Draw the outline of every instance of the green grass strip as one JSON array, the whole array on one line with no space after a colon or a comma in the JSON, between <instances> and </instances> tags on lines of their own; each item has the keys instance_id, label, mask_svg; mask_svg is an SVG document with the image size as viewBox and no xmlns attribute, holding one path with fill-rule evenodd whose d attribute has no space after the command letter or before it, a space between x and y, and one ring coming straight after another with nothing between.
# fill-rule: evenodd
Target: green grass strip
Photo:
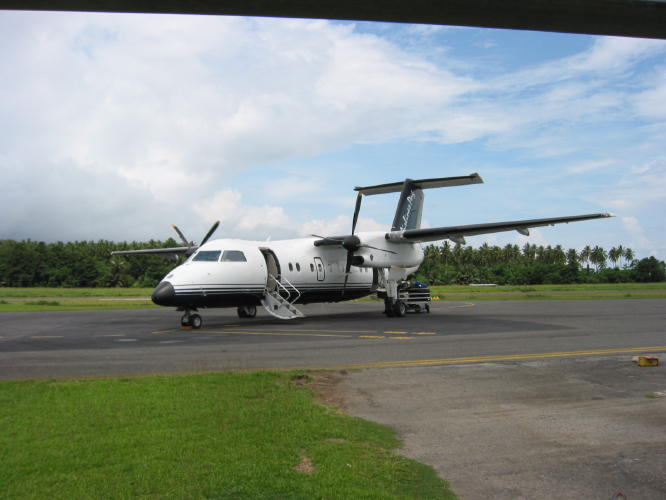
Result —
<instances>
[{"instance_id":1,"label":"green grass strip","mask_svg":"<svg viewBox=\"0 0 666 500\"><path fill-rule=\"evenodd\" d=\"M456 498L432 468L393 453L399 443L392 428L343 415L332 408L316 404L311 390L290 382L298 374L259 372L125 378L0 382L0 498L61 498L74 499L155 498L288 499L339 498Z\"/></svg>"}]
</instances>

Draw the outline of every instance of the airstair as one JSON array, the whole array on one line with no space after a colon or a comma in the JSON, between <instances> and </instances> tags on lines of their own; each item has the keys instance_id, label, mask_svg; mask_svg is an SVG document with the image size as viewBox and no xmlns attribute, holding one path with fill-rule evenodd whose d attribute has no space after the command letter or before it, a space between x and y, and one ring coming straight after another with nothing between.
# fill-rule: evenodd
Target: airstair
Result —
<instances>
[{"instance_id":1,"label":"airstair","mask_svg":"<svg viewBox=\"0 0 666 500\"><path fill-rule=\"evenodd\" d=\"M274 288L267 286L264 292L264 296L261 302L265 309L272 315L280 319L291 319L305 317L303 313L293 305L297 301L301 294L289 281L283 278L284 284L271 275L269 275L268 282L269 286L275 284Z\"/></svg>"}]
</instances>

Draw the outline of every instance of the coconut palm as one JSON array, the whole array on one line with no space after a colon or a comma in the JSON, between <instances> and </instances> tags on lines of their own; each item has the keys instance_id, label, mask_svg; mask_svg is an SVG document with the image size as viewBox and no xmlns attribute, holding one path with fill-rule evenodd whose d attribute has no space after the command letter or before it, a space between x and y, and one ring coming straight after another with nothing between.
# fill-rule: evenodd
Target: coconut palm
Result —
<instances>
[{"instance_id":1,"label":"coconut palm","mask_svg":"<svg viewBox=\"0 0 666 500\"><path fill-rule=\"evenodd\" d=\"M635 255L634 251L630 248L626 248L625 250L624 248L624 254L623 256L625 260L625 265L624 267L626 268L630 266L635 257Z\"/></svg>"},{"instance_id":2,"label":"coconut palm","mask_svg":"<svg viewBox=\"0 0 666 500\"><path fill-rule=\"evenodd\" d=\"M595 246L592 250L590 257L591 262L595 265L596 272L605 267L608 256L605 250L601 247Z\"/></svg>"}]
</instances>

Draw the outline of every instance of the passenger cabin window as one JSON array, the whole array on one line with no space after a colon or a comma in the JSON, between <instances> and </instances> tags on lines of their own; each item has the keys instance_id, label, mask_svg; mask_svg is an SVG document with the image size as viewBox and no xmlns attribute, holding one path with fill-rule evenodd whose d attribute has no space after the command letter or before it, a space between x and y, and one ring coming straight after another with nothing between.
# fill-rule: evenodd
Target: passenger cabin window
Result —
<instances>
[{"instance_id":1,"label":"passenger cabin window","mask_svg":"<svg viewBox=\"0 0 666 500\"><path fill-rule=\"evenodd\" d=\"M298 263L296 263L296 270L300 272L301 268L300 269L300 264Z\"/></svg>"},{"instance_id":2,"label":"passenger cabin window","mask_svg":"<svg viewBox=\"0 0 666 500\"><path fill-rule=\"evenodd\" d=\"M314 272L314 266L311 262L310 265L311 272Z\"/></svg>"},{"instance_id":3,"label":"passenger cabin window","mask_svg":"<svg viewBox=\"0 0 666 500\"><path fill-rule=\"evenodd\" d=\"M225 250L222 255L220 262L247 262L247 259L242 251L232 250Z\"/></svg>"},{"instance_id":4,"label":"passenger cabin window","mask_svg":"<svg viewBox=\"0 0 666 500\"><path fill-rule=\"evenodd\" d=\"M220 258L221 251L200 251L194 256L193 261L216 261Z\"/></svg>"},{"instance_id":5,"label":"passenger cabin window","mask_svg":"<svg viewBox=\"0 0 666 500\"><path fill-rule=\"evenodd\" d=\"M289 270L289 271L293 271L293 267L292 263L290 263L288 264Z\"/></svg>"}]
</instances>

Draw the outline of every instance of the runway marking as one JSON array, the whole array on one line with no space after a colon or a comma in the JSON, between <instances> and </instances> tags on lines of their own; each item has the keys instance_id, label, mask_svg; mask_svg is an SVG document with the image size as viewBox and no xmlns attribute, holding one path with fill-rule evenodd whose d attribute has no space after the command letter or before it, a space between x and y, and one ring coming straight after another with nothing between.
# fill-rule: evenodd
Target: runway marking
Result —
<instances>
[{"instance_id":1,"label":"runway marking","mask_svg":"<svg viewBox=\"0 0 666 500\"><path fill-rule=\"evenodd\" d=\"M652 346L650 347L643 347L572 351L565 352L533 353L506 355L460 357L423 360L375 362L349 364L329 365L298 367L291 367L286 369L353 369L395 367L422 366L456 364L479 363L498 361L504 361L584 356L607 354L617 354L641 352L666 351L666 346Z\"/></svg>"},{"instance_id":2,"label":"runway marking","mask_svg":"<svg viewBox=\"0 0 666 500\"><path fill-rule=\"evenodd\" d=\"M401 336L397 337L386 337L392 340L410 340L414 338L415 337L404 336Z\"/></svg>"},{"instance_id":3,"label":"runway marking","mask_svg":"<svg viewBox=\"0 0 666 500\"><path fill-rule=\"evenodd\" d=\"M405 331L384 331L385 334L406 334L409 332Z\"/></svg>"},{"instance_id":4,"label":"runway marking","mask_svg":"<svg viewBox=\"0 0 666 500\"><path fill-rule=\"evenodd\" d=\"M466 303L462 305L452 306L447 306L448 309L460 308L473 307L477 305L474 303Z\"/></svg>"},{"instance_id":5,"label":"runway marking","mask_svg":"<svg viewBox=\"0 0 666 500\"><path fill-rule=\"evenodd\" d=\"M63 338L63 336L31 336L30 338L37 339L41 339L58 338Z\"/></svg>"},{"instance_id":6,"label":"runway marking","mask_svg":"<svg viewBox=\"0 0 666 500\"><path fill-rule=\"evenodd\" d=\"M278 328L272 328L265 330L254 328L235 328L235 331L261 332L265 331L288 332L295 332L300 333L311 332L334 333L376 333L378 330L350 330L328 329L312 329ZM402 333L407 333L405 332L399 332Z\"/></svg>"},{"instance_id":7,"label":"runway marking","mask_svg":"<svg viewBox=\"0 0 666 500\"><path fill-rule=\"evenodd\" d=\"M155 331L151 332L154 334L169 333L175 331L172 329L170 330Z\"/></svg>"},{"instance_id":8,"label":"runway marking","mask_svg":"<svg viewBox=\"0 0 666 500\"><path fill-rule=\"evenodd\" d=\"M386 338L385 336L377 335L361 335L363 336L359 336L359 338L368 339L381 339Z\"/></svg>"},{"instance_id":9,"label":"runway marking","mask_svg":"<svg viewBox=\"0 0 666 500\"><path fill-rule=\"evenodd\" d=\"M295 333L281 332L261 331L227 330L221 331L201 330L196 333L203 334L223 334L246 335L256 335L279 336L296 336L319 337L353 338L353 335L335 334L323 334Z\"/></svg>"},{"instance_id":10,"label":"runway marking","mask_svg":"<svg viewBox=\"0 0 666 500\"><path fill-rule=\"evenodd\" d=\"M436 332L414 332L410 334L413 335L436 335Z\"/></svg>"}]
</instances>

